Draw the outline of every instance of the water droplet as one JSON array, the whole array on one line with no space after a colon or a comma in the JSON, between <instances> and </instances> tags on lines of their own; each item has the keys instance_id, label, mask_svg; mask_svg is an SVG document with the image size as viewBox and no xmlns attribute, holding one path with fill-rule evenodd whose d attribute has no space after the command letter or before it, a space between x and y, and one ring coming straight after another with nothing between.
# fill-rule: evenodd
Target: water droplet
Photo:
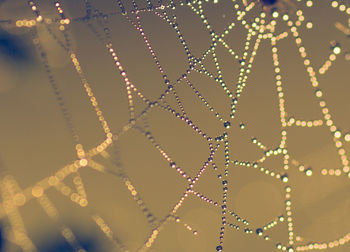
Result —
<instances>
[{"instance_id":1,"label":"water droplet","mask_svg":"<svg viewBox=\"0 0 350 252\"><path fill-rule=\"evenodd\" d=\"M260 236L262 236L263 232L264 231L260 228L256 229L256 234Z\"/></svg>"},{"instance_id":2,"label":"water droplet","mask_svg":"<svg viewBox=\"0 0 350 252\"><path fill-rule=\"evenodd\" d=\"M347 142L350 142L350 133L346 133L344 136L344 140Z\"/></svg>"},{"instance_id":3,"label":"water droplet","mask_svg":"<svg viewBox=\"0 0 350 252\"><path fill-rule=\"evenodd\" d=\"M287 181L288 183L288 175L286 174L282 175L281 178L282 182L286 183Z\"/></svg>"},{"instance_id":4,"label":"water droplet","mask_svg":"<svg viewBox=\"0 0 350 252\"><path fill-rule=\"evenodd\" d=\"M230 128L231 124L229 121L225 121L227 122L224 122L224 127L226 128Z\"/></svg>"},{"instance_id":5,"label":"water droplet","mask_svg":"<svg viewBox=\"0 0 350 252\"><path fill-rule=\"evenodd\" d=\"M311 168L309 168L305 170L305 175L308 176L312 176L313 173Z\"/></svg>"},{"instance_id":6,"label":"water droplet","mask_svg":"<svg viewBox=\"0 0 350 252\"><path fill-rule=\"evenodd\" d=\"M274 8L271 10L271 14L273 18L278 18L279 14L276 8Z\"/></svg>"},{"instance_id":7,"label":"water droplet","mask_svg":"<svg viewBox=\"0 0 350 252\"><path fill-rule=\"evenodd\" d=\"M224 248L220 245L216 247L217 252L218 251L222 251L223 249Z\"/></svg>"},{"instance_id":8,"label":"water droplet","mask_svg":"<svg viewBox=\"0 0 350 252\"><path fill-rule=\"evenodd\" d=\"M333 51L334 54L340 54L341 52L341 48L340 43L339 43L335 41L331 41L330 43L331 47L330 45L332 51Z\"/></svg>"}]
</instances>

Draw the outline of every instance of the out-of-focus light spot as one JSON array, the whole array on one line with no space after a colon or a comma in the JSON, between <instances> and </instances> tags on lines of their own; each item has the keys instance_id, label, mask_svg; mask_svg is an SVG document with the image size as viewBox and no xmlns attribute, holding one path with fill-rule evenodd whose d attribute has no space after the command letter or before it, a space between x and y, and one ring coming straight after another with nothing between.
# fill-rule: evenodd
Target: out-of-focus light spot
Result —
<instances>
[{"instance_id":1,"label":"out-of-focus light spot","mask_svg":"<svg viewBox=\"0 0 350 252\"><path fill-rule=\"evenodd\" d=\"M87 166L88 162L87 159L81 159L79 162L80 166Z\"/></svg>"},{"instance_id":2,"label":"out-of-focus light spot","mask_svg":"<svg viewBox=\"0 0 350 252\"><path fill-rule=\"evenodd\" d=\"M43 192L43 188L40 186L34 186L32 189L32 194L33 196L38 198L42 196L44 191Z\"/></svg>"},{"instance_id":3,"label":"out-of-focus light spot","mask_svg":"<svg viewBox=\"0 0 350 252\"><path fill-rule=\"evenodd\" d=\"M344 55L345 59L346 60L350 60L350 52L346 52Z\"/></svg>"},{"instance_id":4,"label":"out-of-focus light spot","mask_svg":"<svg viewBox=\"0 0 350 252\"><path fill-rule=\"evenodd\" d=\"M350 142L350 133L346 133L344 137L344 139L346 142Z\"/></svg>"}]
</instances>

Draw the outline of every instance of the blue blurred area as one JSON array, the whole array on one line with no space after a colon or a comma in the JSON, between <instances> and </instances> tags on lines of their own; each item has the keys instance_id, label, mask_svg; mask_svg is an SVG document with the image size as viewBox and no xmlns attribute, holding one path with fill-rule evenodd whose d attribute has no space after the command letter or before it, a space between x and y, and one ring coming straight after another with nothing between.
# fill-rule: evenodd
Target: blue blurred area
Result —
<instances>
[{"instance_id":1,"label":"blue blurred area","mask_svg":"<svg viewBox=\"0 0 350 252\"><path fill-rule=\"evenodd\" d=\"M28 63L32 58L32 54L28 46L24 41L25 41L23 37L22 36L14 35L0 28L0 58L12 61L12 63Z\"/></svg>"},{"instance_id":2,"label":"blue blurred area","mask_svg":"<svg viewBox=\"0 0 350 252\"><path fill-rule=\"evenodd\" d=\"M0 228L0 251L3 251L3 238L1 226Z\"/></svg>"},{"instance_id":3,"label":"blue blurred area","mask_svg":"<svg viewBox=\"0 0 350 252\"><path fill-rule=\"evenodd\" d=\"M68 244L61 236L54 240L46 241L45 244L39 245L38 243L38 250L41 252L76 252L76 250L74 250L70 244ZM77 237L77 239L82 247L87 251L90 252L103 252L100 247L99 243L96 238L90 237Z\"/></svg>"},{"instance_id":4,"label":"blue blurred area","mask_svg":"<svg viewBox=\"0 0 350 252\"><path fill-rule=\"evenodd\" d=\"M71 245L66 242L62 236L59 236L54 239L47 240L42 242L43 243L36 244L37 247L39 252L75 252L77 251L73 249ZM104 250L102 249L98 240L92 237L80 237L78 236L77 238L80 244L86 251L91 252L103 252ZM1 227L0 228L0 252L5 252L4 249L3 231ZM19 251L21 251L19 248L18 246Z\"/></svg>"},{"instance_id":5,"label":"blue blurred area","mask_svg":"<svg viewBox=\"0 0 350 252\"><path fill-rule=\"evenodd\" d=\"M276 3L277 3L278 0L261 0L261 2L265 5L272 5Z\"/></svg>"}]
</instances>

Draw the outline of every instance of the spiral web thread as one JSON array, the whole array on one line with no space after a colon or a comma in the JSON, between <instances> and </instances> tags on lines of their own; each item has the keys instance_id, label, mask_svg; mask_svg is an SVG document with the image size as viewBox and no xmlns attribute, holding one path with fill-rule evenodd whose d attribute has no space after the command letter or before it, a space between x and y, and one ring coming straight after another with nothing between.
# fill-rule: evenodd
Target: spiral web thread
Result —
<instances>
[{"instance_id":1,"label":"spiral web thread","mask_svg":"<svg viewBox=\"0 0 350 252\"><path fill-rule=\"evenodd\" d=\"M222 209L222 224L218 234L217 252L223 250L225 233L231 228L248 234L255 233L269 242L275 243L277 249L290 251L300 251L331 248L343 245L350 240L350 233L329 241L321 241L310 244L302 244L298 242L294 233L291 193L292 189L288 179L288 169L294 165L307 176L312 176L312 170L306 168L296 160L290 157L287 146L287 134L289 127L329 127L343 167L335 170L322 170L323 175L350 177L348 157L343 146L350 136L341 132L331 119L331 115L319 87L318 76L327 72L339 53L339 49L335 43L329 58L319 70L315 70L300 37L298 30L305 18L300 9L280 18L275 10L270 17L269 6L265 6L264 11L260 11L262 3L258 1L232 1L232 10L235 14L235 18L222 34L216 33L210 24L203 8L204 4L220 4L215 2L209 3L202 1L146 1L148 7L139 9L137 1L132 0L133 10L127 10L122 1L114 1L119 11L111 13L94 12L94 8L90 0L85 0L86 17L69 19L65 14L63 2L56 0L52 3L57 10L58 17L53 20L41 15L40 4L34 1L26 2L36 18L32 20L6 20L10 24L14 24L18 27L29 27L36 48L49 78L50 83L76 147L77 159L61 168L55 173L22 190L13 176L6 174L1 180L1 196L0 215L2 219L6 219L5 236L7 240L16 244L24 251L37 251L36 246L29 237L19 210L29 201L36 200L50 218L58 222L59 212L45 192L50 189L56 189L82 207L89 208L83 180L80 175L80 171L88 167L100 172L120 177L138 206L145 214L152 228L147 239L139 246L139 251L144 251L151 247L166 224L172 221L181 222L181 218L177 214L183 203L191 195ZM264 40L270 41L276 81L276 86L279 103L281 130L280 145L274 148L269 148L256 138L251 139L264 153L259 160L247 161L230 160L229 142L231 122L235 120L236 107L244 90L260 44ZM118 159L111 157L111 146L119 141L121 136L126 134L132 129L137 129L146 138L169 164L169 169L174 169L189 185L164 219L154 216L146 205L129 176L120 167ZM117 131L111 129L107 122L76 54L71 47L69 33L69 25L75 22L84 22L105 46L114 62L116 68L124 82L128 100L129 114L130 121ZM65 51L72 62L73 68L79 77L104 132L105 138L100 144L89 150L85 150L79 139L78 133L73 124L61 93L36 30L36 26L45 26L48 32ZM255 227L237 213L227 207L228 181L229 167L233 164L247 167L268 176L274 177L285 186L285 213L262 227ZM114 47L111 39L108 15L122 15L138 31L164 80L164 91L157 100L152 101L145 96L129 78L128 74L118 56L118 48ZM149 111L156 107L162 109L181 121L206 140L209 148L209 155L195 176L191 177L180 167L176 163L152 135L147 126L140 126L139 122L148 116ZM285 39L293 39L298 48L324 119L305 121L287 117L282 81L279 64L278 42ZM188 69L174 83L169 80L150 43L141 23L140 13L155 15L167 23L176 32L188 58ZM186 6L198 16L206 28L212 39L211 45L199 58L193 55L182 34L175 17L167 12L179 6ZM188 85L208 110L215 114L218 121L223 125L222 132L219 136L210 136L203 131L189 118L176 89L180 83ZM232 102L230 115L222 115L215 110L187 77L194 71L207 76L215 81L226 93ZM222 199L219 203L198 191L194 188L201 176L208 168L214 168L223 187ZM216 54L216 48L219 43L224 46L235 61L239 62L240 69L236 87L224 82L222 70ZM239 22L248 31L243 52L240 56L224 39ZM118 250L130 251L114 234L112 230L102 217L95 213L90 215L98 227ZM289 244L283 244L268 236L268 230L281 222L287 222ZM58 224L62 235L75 251L85 251L71 229L63 224ZM272 155L283 157L283 172L274 172L261 167L265 160ZM350 15L350 7L334 1L330 4L344 15ZM140 114L135 111L134 100L137 95L147 106ZM206 58L212 56L216 69L215 73L208 71L203 63ZM118 168L117 172L101 164L94 159L98 156L102 156L113 166ZM279 34L274 30L278 22L285 22L289 29ZM164 99L172 95L176 99L177 107L171 107ZM71 188L63 181L72 176L75 188ZM248 14L255 11L259 14L253 20L245 19ZM201 230L195 230L188 224L183 225L196 236ZM224 158L225 163L224 167L218 167L215 163L219 158ZM221 157L214 154L222 147L226 156ZM53 31L53 26L57 26L62 34L58 36ZM279 1L280 5L288 6L289 1ZM347 29L338 24L338 29L345 31ZM312 5L312 1L305 1L306 6ZM238 220L239 226L230 223Z\"/></svg>"}]
</instances>

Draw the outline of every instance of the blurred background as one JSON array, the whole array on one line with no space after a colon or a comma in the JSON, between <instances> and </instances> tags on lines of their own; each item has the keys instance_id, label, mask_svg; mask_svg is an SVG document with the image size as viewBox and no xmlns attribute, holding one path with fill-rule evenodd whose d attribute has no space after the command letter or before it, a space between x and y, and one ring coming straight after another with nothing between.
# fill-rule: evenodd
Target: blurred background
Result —
<instances>
[{"instance_id":1,"label":"blurred background","mask_svg":"<svg viewBox=\"0 0 350 252\"><path fill-rule=\"evenodd\" d=\"M349 174L342 158L350 149L350 101L349 97L350 1L298 1L294 0L256 1L218 1L122 0L33 1L1 0L0 5L0 186L1 194L0 217L1 251L136 251L143 250L159 252L198 251L235 251L247 252L288 250L317 249L313 244L327 244L325 251L348 252L350 248L350 194ZM286 143L290 164L287 184L255 168L242 165L241 161L253 163L265 155L263 150L251 141L254 137L270 150L276 149L281 141L281 122L271 41L267 34L287 36L276 42L287 117L300 121L286 128L287 138ZM208 142L185 122L165 109L167 105L181 114L180 100L186 117L213 139L213 144L221 143L213 159L217 169L209 164L192 190L219 204L213 205L191 193L175 213L170 213L189 185L159 152L160 148L187 174L193 178L209 158ZM230 118L232 100L221 86L222 80L235 97L241 69L249 69L242 57L246 51L249 60L258 35L251 36L246 50L248 30L244 25L256 22L257 18L267 25L275 22L275 28L268 32L255 49L256 54L243 91L235 108L235 118ZM325 120L305 65L285 18L297 23L298 34L314 70L336 130L331 132ZM77 155L82 146L86 152L99 146L107 139L83 85L87 81L115 138L100 155ZM128 95L125 82L105 45L111 42L129 80L148 100L143 100L135 92L131 92L137 118L135 125L130 122ZM224 242L220 246L219 239L222 223L223 178L225 171L224 142L214 139L228 133L229 159L227 182L227 209ZM285 174L283 154L269 156L258 166L276 174ZM233 50L236 57L219 41L215 48L215 56L210 52L200 64L199 60L212 45L212 34L220 35L234 22L223 41ZM289 245L286 211L286 186L290 188L294 246ZM150 108L148 101L156 101L168 88L168 81L174 88L163 101ZM83 82L71 60L73 51L84 74ZM189 69L187 79L210 105L206 106L182 76ZM302 122L322 120L323 126L303 127ZM274 221L278 224L259 235L256 230ZM215 61L220 65L222 79L218 82ZM147 41L158 59L151 54L142 32L147 36ZM211 26L209 31L203 21L204 15ZM237 220L237 216L248 221L249 225ZM223 127L226 121L230 121L230 127ZM224 119L220 120L214 113L219 113ZM156 59L164 72L158 70ZM144 117L138 115L146 109Z\"/></svg>"}]
</instances>

